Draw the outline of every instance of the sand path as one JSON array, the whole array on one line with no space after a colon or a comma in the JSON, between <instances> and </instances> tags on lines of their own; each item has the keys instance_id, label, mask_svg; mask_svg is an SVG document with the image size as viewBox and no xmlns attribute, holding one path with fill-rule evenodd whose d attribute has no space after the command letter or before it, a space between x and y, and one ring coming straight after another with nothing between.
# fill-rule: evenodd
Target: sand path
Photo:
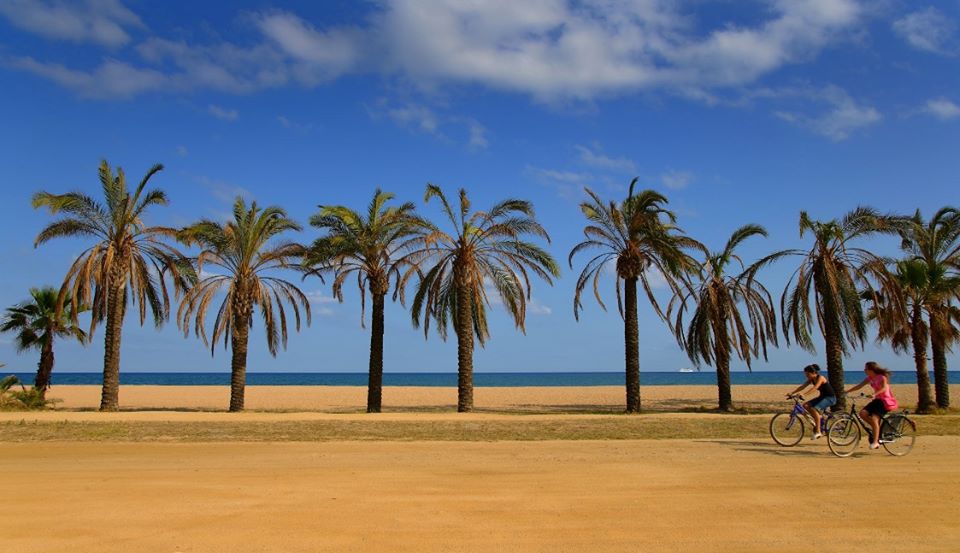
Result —
<instances>
[{"instance_id":1,"label":"sand path","mask_svg":"<svg viewBox=\"0 0 960 553\"><path fill-rule=\"evenodd\" d=\"M765 441L689 441L680 440L596 442L405 443L387 442L166 444L150 443L58 443L0 444L0 471L5 477L5 499L0 505L0 550L7 552L132 552L501 551L866 551L943 552L960 550L960 437L923 437L911 455L901 458L864 450L854 458L834 459L820 442L782 450Z\"/></svg>"}]
</instances>

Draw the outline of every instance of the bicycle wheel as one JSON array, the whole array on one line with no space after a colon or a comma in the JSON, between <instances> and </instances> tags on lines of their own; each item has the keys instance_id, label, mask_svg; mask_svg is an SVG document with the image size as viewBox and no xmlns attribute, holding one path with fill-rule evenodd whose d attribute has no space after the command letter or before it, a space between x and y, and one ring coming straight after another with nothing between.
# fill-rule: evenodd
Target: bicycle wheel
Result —
<instances>
[{"instance_id":1,"label":"bicycle wheel","mask_svg":"<svg viewBox=\"0 0 960 553\"><path fill-rule=\"evenodd\" d=\"M770 422L769 427L770 433L775 442L782 446L789 447L794 446L802 440L805 431L803 422L801 418L795 416L791 413L780 413L773 416Z\"/></svg>"},{"instance_id":2,"label":"bicycle wheel","mask_svg":"<svg viewBox=\"0 0 960 553\"><path fill-rule=\"evenodd\" d=\"M884 419L881 426L881 438L880 442L886 451L891 454L897 456L902 456L908 454L913 448L916 438L916 430L915 423L903 415L895 414Z\"/></svg>"},{"instance_id":3,"label":"bicycle wheel","mask_svg":"<svg viewBox=\"0 0 960 553\"><path fill-rule=\"evenodd\" d=\"M861 432L860 428L856 421L849 415L836 416L831 423L827 433L828 445L832 453L840 457L847 457L851 455L857 447L860 440Z\"/></svg>"}]
</instances>

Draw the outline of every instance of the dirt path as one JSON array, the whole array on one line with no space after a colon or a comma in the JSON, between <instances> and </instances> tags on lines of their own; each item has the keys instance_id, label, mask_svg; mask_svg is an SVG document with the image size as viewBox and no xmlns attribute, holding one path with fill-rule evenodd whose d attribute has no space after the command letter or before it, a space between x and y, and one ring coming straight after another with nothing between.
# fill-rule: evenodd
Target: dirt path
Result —
<instances>
[{"instance_id":1,"label":"dirt path","mask_svg":"<svg viewBox=\"0 0 960 553\"><path fill-rule=\"evenodd\" d=\"M5 499L0 505L0 550L7 552L120 552L511 551L902 551L910 553L960 551L960 437L924 437L911 455L901 458L864 450L853 459L833 459L821 442L782 450L765 441L692 441L678 440L597 442L405 443L388 442L167 444L65 443L0 444L0 470L5 478ZM873 495L878 482L886 482L881 497Z\"/></svg>"}]
</instances>

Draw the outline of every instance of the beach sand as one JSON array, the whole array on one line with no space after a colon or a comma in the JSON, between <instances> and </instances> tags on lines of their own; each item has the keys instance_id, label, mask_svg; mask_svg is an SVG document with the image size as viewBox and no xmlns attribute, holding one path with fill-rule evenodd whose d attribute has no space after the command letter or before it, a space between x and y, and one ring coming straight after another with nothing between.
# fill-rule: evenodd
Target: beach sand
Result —
<instances>
[{"instance_id":1,"label":"beach sand","mask_svg":"<svg viewBox=\"0 0 960 553\"><path fill-rule=\"evenodd\" d=\"M937 552L960 551L960 437L926 437L907 458L863 449L853 458L832 458L823 442L807 442L790 449L776 447L767 440L679 440L519 442L385 442L165 444L159 443L41 443L0 445L5 498L0 505L0 549L6 553L63 552L211 553L356 551L361 552L478 552L691 551L704 552L839 551Z\"/></svg>"},{"instance_id":2,"label":"beach sand","mask_svg":"<svg viewBox=\"0 0 960 553\"><path fill-rule=\"evenodd\" d=\"M64 552L212 553L357 551L442 552L692 551L703 552L837 551L943 552L960 550L960 436L923 434L910 456L899 458L861 446L851 459L833 458L823 440L805 440L794 448L779 448L764 434L769 415L720 415L699 410L714 408L716 389L710 386L643 387L645 416L621 417L624 391L619 387L549 388L477 388L477 414L455 414L455 388L385 388L383 415L364 415L365 389L340 387L249 387L246 413L226 413L227 387L123 386L120 397L124 413L98 413L99 386L56 386L50 396L64 399L58 411L0 414L11 441L0 441L0 471L4 476L5 499L0 502L0 549L3 553ZM433 441L430 424L495 425L588 428L600 425L645 428L679 418L701 427L732 422L758 427L752 438L720 439L710 431L704 439L606 439ZM396 441L320 441L312 435L290 442L272 430L282 425L335 424L375 427L402 424L428 429L424 437L397 436ZM267 441L230 438L196 442L161 433L143 441L122 438L124 425L218 426L267 428ZM734 401L750 410L787 407L782 386L735 386ZM52 431L41 441L18 441L17 428L36 429ZM903 404L915 403L915 389L905 385L894 388ZM79 439L59 428L94 432ZM957 417L936 417L949 426Z\"/></svg>"},{"instance_id":3,"label":"beach sand","mask_svg":"<svg viewBox=\"0 0 960 553\"><path fill-rule=\"evenodd\" d=\"M625 392L623 386L598 386L594 387L480 387L475 389L474 400L477 412L540 413L622 413L625 403ZM366 387L348 386L247 386L245 398L247 409L253 411L315 411L331 413L359 413L366 409ZM225 386L135 386L121 386L120 395L121 408L127 410L226 410L229 403L229 388ZM644 411L663 412L714 409L717 404L717 390L715 386L640 386ZM450 412L456 410L457 388L439 387L391 387L383 388L383 412ZM790 407L783 395L796 387L776 385L745 385L733 387L733 400L738 407L751 411L767 411ZM55 386L47 397L63 400L56 405L59 410L98 409L101 386ZM905 407L913 407L917 401L916 385L893 385L895 395ZM951 396L960 399L960 385L951 385Z\"/></svg>"}]
</instances>

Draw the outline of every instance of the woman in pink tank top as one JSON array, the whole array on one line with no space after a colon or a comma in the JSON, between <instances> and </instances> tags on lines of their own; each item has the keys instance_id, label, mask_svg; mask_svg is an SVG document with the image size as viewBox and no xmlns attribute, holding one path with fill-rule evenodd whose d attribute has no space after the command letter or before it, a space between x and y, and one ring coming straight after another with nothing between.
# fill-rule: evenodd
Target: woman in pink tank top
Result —
<instances>
[{"instance_id":1,"label":"woman in pink tank top","mask_svg":"<svg viewBox=\"0 0 960 553\"><path fill-rule=\"evenodd\" d=\"M860 417L870 424L872 431L870 449L879 449L879 430L881 418L887 413L898 408L898 404L890 389L889 382L890 371L871 361L865 364L864 370L866 377L862 382L846 391L847 394L855 391L870 383L874 391L874 399L861 410Z\"/></svg>"}]
</instances>

